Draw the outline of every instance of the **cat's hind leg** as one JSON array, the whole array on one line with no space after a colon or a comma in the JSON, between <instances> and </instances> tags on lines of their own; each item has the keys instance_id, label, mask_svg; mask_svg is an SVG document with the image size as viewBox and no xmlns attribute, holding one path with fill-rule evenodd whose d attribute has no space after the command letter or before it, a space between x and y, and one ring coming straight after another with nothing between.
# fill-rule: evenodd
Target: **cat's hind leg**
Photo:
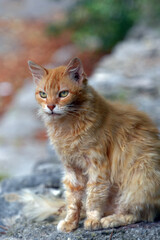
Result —
<instances>
[{"instance_id":1,"label":"cat's hind leg","mask_svg":"<svg viewBox=\"0 0 160 240\"><path fill-rule=\"evenodd\" d=\"M101 224L103 228L110 228L122 226L134 223L138 221L138 218L132 214L112 214L114 215L110 215L106 217L103 217L101 220Z\"/></svg>"},{"instance_id":2,"label":"cat's hind leg","mask_svg":"<svg viewBox=\"0 0 160 240\"><path fill-rule=\"evenodd\" d=\"M147 159L146 155L145 158L139 158L135 163L129 170L125 175L123 179L123 183L120 188L119 193L119 198L117 195L116 203L117 201L117 206L115 210L114 214L101 218L101 224L103 228L123 226L141 221L153 221L157 217L160 212L160 175L159 162L154 159ZM150 156L148 153L148 158Z\"/></svg>"}]
</instances>

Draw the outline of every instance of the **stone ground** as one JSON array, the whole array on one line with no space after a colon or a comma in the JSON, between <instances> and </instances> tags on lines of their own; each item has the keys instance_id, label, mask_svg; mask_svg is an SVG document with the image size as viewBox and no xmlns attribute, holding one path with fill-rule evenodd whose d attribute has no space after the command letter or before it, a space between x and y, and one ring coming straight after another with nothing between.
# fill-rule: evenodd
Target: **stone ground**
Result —
<instances>
[{"instance_id":1,"label":"stone ground","mask_svg":"<svg viewBox=\"0 0 160 240\"><path fill-rule=\"evenodd\" d=\"M0 204L1 208L0 215L0 239L5 240L16 240L20 239L27 240L83 240L103 240L101 239L110 240L129 240L158 240L160 235L160 222L150 223L139 223L130 225L123 227L111 229L106 229L95 231L87 231L83 229L83 221L79 223L79 228L75 231L71 233L57 233L56 228L55 220L53 223L54 218L41 222L31 222L26 219L23 215L21 210L22 206L21 202L18 201L20 192L25 189L29 189L37 194L43 194L43 196L48 196L53 197L55 194L55 190L60 188L61 168L57 165L52 162L48 163L44 163L38 164L30 175L21 177L16 177L3 181L1 185Z\"/></svg>"},{"instance_id":2,"label":"stone ground","mask_svg":"<svg viewBox=\"0 0 160 240\"><path fill-rule=\"evenodd\" d=\"M2 225L0 239L12 240L19 239L28 239L32 240L39 239L43 239L47 240L54 239L109 239L107 240L116 239L135 239L140 240L159 239L160 233L160 222L150 223L141 223L115 229L111 229L91 232L83 230L81 223L80 228L73 233L67 234L57 233L55 226L49 222L35 223L28 222L23 216L21 210L22 204L17 201L17 195L24 189L30 189L36 193L47 194L51 193L55 189L59 190L60 187L61 169L52 150L48 146L45 141L36 140L35 136L42 127L40 120L36 116L36 104L34 100L33 93L34 89L32 83L27 82L15 98L9 112L5 114L0 126L0 131L3 137L3 142L9 131L11 136L9 146L4 145L0 150L0 154L5 160L1 167L8 161L8 165L11 169L9 174L19 175L20 170L22 174L13 178L4 180L0 186L0 224L9 225L9 229L6 233ZM115 100L120 100L126 103L132 103L136 104L138 108L147 112L160 129L160 34L159 30L146 28L144 26L134 27L124 42L118 44L111 55L103 58L99 63L90 79L90 83L100 92L110 99ZM17 167L16 162L12 163L12 156L19 162ZM24 121L21 116L24 112L25 105L25 116ZM8 151L6 156L4 152L5 147ZM36 162L36 165L32 172L31 169ZM39 159L44 160L39 164ZM23 166L25 166L25 171L23 171ZM11 123L8 119L12 119Z\"/></svg>"},{"instance_id":3,"label":"stone ground","mask_svg":"<svg viewBox=\"0 0 160 240\"><path fill-rule=\"evenodd\" d=\"M92 232L84 230L81 223L79 228L73 233L59 233L56 231L56 227L51 223L42 223L44 224L35 223L32 225L25 222L26 223L22 223L19 225L17 224L10 232L10 237L12 234L12 238L7 238L3 237L1 238L6 240L9 239L15 240L18 239L29 240L27 239L34 240L69 240L123 240L158 240L160 235L160 232L159 223L149 224L141 223L128 226L117 229L100 230Z\"/></svg>"}]
</instances>

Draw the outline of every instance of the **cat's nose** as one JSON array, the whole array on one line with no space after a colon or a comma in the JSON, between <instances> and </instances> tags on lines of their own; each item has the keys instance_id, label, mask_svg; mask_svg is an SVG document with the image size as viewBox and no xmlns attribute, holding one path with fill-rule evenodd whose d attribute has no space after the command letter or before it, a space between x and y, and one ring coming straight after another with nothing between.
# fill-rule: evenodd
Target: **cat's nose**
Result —
<instances>
[{"instance_id":1,"label":"cat's nose","mask_svg":"<svg viewBox=\"0 0 160 240\"><path fill-rule=\"evenodd\" d=\"M52 112L55 107L55 105L47 105L48 109L49 108Z\"/></svg>"}]
</instances>

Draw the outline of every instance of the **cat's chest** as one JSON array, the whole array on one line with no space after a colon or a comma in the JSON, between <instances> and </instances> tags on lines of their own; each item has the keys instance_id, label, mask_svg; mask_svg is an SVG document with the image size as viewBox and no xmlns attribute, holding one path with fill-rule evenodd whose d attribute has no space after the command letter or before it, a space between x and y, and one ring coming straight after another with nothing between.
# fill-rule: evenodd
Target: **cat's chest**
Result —
<instances>
[{"instance_id":1,"label":"cat's chest","mask_svg":"<svg viewBox=\"0 0 160 240\"><path fill-rule=\"evenodd\" d=\"M72 163L73 163L77 165L82 165L80 166L85 165L86 167L87 161L86 153L90 146L88 146L87 140L83 135L83 137L78 136L72 137L74 136L62 136L58 137L53 137L52 136L51 141L60 157L60 158L64 163L68 163L72 165Z\"/></svg>"},{"instance_id":2,"label":"cat's chest","mask_svg":"<svg viewBox=\"0 0 160 240\"><path fill-rule=\"evenodd\" d=\"M61 128L60 126L56 128L52 126L49 131L48 130L50 140L60 157L60 158L64 163L68 163L70 165L74 164L74 165L86 168L89 164L90 160L89 159L90 153L95 147L97 145L96 138L92 138L94 137L90 135L89 126L88 129L84 128L73 128L71 125L69 130L65 127Z\"/></svg>"},{"instance_id":3,"label":"cat's chest","mask_svg":"<svg viewBox=\"0 0 160 240\"><path fill-rule=\"evenodd\" d=\"M84 145L80 138L78 137L61 137L57 138L53 138L52 141L52 142L59 154L63 157L68 157L81 155L83 153Z\"/></svg>"}]
</instances>

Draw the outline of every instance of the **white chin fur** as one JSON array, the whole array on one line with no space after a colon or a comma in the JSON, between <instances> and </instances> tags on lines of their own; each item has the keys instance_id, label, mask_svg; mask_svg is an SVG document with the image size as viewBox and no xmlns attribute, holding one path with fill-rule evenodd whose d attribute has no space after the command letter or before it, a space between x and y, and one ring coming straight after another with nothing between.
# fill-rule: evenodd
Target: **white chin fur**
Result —
<instances>
[{"instance_id":1,"label":"white chin fur","mask_svg":"<svg viewBox=\"0 0 160 240\"><path fill-rule=\"evenodd\" d=\"M47 122L52 120L52 118L60 118L66 114L63 112L57 112L57 116L56 113L54 114L53 115L51 111L45 111L41 106L38 111L38 116L40 116L43 120L43 121Z\"/></svg>"},{"instance_id":2,"label":"white chin fur","mask_svg":"<svg viewBox=\"0 0 160 240\"><path fill-rule=\"evenodd\" d=\"M63 115L65 113L63 109L62 109L57 106L54 108L53 113L47 106L43 109L45 113L49 114L53 115L51 114L56 114Z\"/></svg>"}]
</instances>

